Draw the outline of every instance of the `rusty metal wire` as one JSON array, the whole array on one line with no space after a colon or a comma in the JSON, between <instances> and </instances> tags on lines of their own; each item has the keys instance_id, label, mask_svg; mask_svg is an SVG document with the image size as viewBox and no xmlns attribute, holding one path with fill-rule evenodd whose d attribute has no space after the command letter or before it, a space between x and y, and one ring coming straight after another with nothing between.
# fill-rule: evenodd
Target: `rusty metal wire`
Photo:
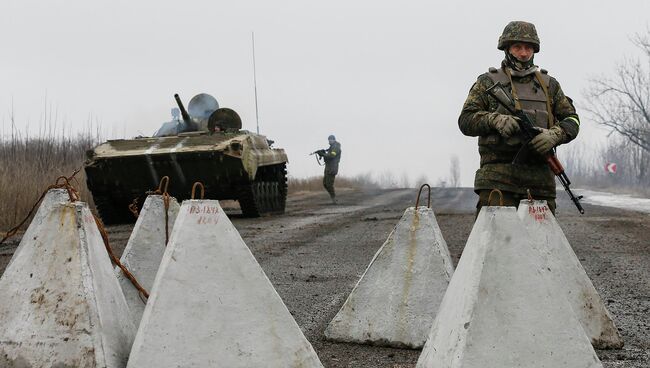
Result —
<instances>
[{"instance_id":1,"label":"rusty metal wire","mask_svg":"<svg viewBox=\"0 0 650 368\"><path fill-rule=\"evenodd\" d=\"M170 196L168 193L168 188L170 180L169 176L163 176L159 184L158 188L146 192L147 195L162 195L165 211L165 247L168 243L169 239L169 214ZM135 217L137 219L139 216L138 199L137 197L133 199L133 202L127 207Z\"/></svg>"},{"instance_id":2,"label":"rusty metal wire","mask_svg":"<svg viewBox=\"0 0 650 368\"><path fill-rule=\"evenodd\" d=\"M193 184L191 194L191 199L195 199L195 191L197 187L200 187L201 191L201 195L200 199L204 199L205 191L204 186L200 181L199 183L198 181Z\"/></svg>"},{"instance_id":3,"label":"rusty metal wire","mask_svg":"<svg viewBox=\"0 0 650 368\"><path fill-rule=\"evenodd\" d=\"M48 186L40 196L23 220L17 225L8 231L0 241L1 246L5 241L14 236L33 214L49 190L54 189L65 189L68 193L71 202L79 200L79 196L78 192L70 183L71 180L76 180L75 175L79 173L81 169L81 167L75 170L69 177L61 176L56 179L54 184Z\"/></svg>"},{"instance_id":4,"label":"rusty metal wire","mask_svg":"<svg viewBox=\"0 0 650 368\"><path fill-rule=\"evenodd\" d=\"M158 188L151 193L161 195L163 200L165 211L165 246L169 243L169 214L170 196L168 193L168 188L170 180L169 176L163 176L159 184Z\"/></svg>"},{"instance_id":5,"label":"rusty metal wire","mask_svg":"<svg viewBox=\"0 0 650 368\"><path fill-rule=\"evenodd\" d=\"M165 245L166 247L169 241L169 212L170 198L169 194L165 191L162 195L165 211Z\"/></svg>"},{"instance_id":6,"label":"rusty metal wire","mask_svg":"<svg viewBox=\"0 0 650 368\"><path fill-rule=\"evenodd\" d=\"M155 191L160 194L169 192L168 191L168 188L170 179L169 176L163 176L159 184L159 188Z\"/></svg>"},{"instance_id":7,"label":"rusty metal wire","mask_svg":"<svg viewBox=\"0 0 650 368\"><path fill-rule=\"evenodd\" d=\"M495 189L491 191L488 198L488 205L489 207L492 199L492 195L496 192L499 196L499 206L503 206L504 205L503 194L500 190L496 189Z\"/></svg>"},{"instance_id":8,"label":"rusty metal wire","mask_svg":"<svg viewBox=\"0 0 650 368\"><path fill-rule=\"evenodd\" d=\"M127 278L138 291L144 298L149 298L149 294L139 283L135 277L120 261L116 256L113 251L110 245L107 233L103 224L99 217L94 214L93 213L93 217L98 228L104 243L106 249L110 259L124 274Z\"/></svg>"},{"instance_id":9,"label":"rusty metal wire","mask_svg":"<svg viewBox=\"0 0 650 368\"><path fill-rule=\"evenodd\" d=\"M417 210L419 206L419 202L421 193L423 188L426 186L428 189L428 198L427 207L430 208L431 208L431 188L428 184L424 183L426 184L422 184L418 192L418 196L417 194L415 209Z\"/></svg>"},{"instance_id":10,"label":"rusty metal wire","mask_svg":"<svg viewBox=\"0 0 650 368\"><path fill-rule=\"evenodd\" d=\"M138 198L134 198L131 204L129 204L128 208L131 213L133 214L136 219L139 217Z\"/></svg>"},{"instance_id":11,"label":"rusty metal wire","mask_svg":"<svg viewBox=\"0 0 650 368\"><path fill-rule=\"evenodd\" d=\"M96 215L94 217L103 239L108 253L113 263L115 263L138 291L141 301L146 304L149 294L138 282L134 275L130 273L126 267L122 265L118 258L114 254L110 246L106 232L102 222ZM169 215L168 215L170 196L167 192L170 178L168 176L164 176L161 180L157 189L147 192L148 195L162 195L165 208L165 246L167 245L169 238ZM138 203L138 199L137 196L128 207L137 219L139 216Z\"/></svg>"}]
</instances>

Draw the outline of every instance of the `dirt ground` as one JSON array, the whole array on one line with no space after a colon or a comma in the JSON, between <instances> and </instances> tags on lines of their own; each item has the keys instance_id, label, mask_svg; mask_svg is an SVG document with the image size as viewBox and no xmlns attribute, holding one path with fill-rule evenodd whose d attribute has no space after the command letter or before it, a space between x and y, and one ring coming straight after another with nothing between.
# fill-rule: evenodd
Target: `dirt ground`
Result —
<instances>
[{"instance_id":1,"label":"dirt ground","mask_svg":"<svg viewBox=\"0 0 650 368\"><path fill-rule=\"evenodd\" d=\"M340 194L341 204L332 206L324 193L299 193L290 197L286 215L256 219L241 218L235 209L229 211L232 220L316 351L325 367L414 367L420 351L376 347L363 345L327 342L323 336L323 331L347 297L377 250L382 244L406 208L414 205L415 190L374 190L369 191L347 191ZM650 367L650 240L650 215L585 204L586 215L580 216L568 201L560 200L558 204L558 218L572 246L614 318L625 342L623 350L597 350L604 367ZM475 196L470 189L433 189L432 204L441 229L456 265L473 224ZM119 254L130 236L131 226L123 225L109 228L111 242ZM13 243L0 247L0 273L4 270L18 242L14 238Z\"/></svg>"}]
</instances>

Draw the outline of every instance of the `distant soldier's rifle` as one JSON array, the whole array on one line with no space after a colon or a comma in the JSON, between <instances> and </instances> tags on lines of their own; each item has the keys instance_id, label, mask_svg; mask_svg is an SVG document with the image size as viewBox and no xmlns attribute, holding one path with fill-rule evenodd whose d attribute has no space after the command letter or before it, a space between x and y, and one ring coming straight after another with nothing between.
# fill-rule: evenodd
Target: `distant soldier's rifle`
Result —
<instances>
[{"instance_id":1,"label":"distant soldier's rifle","mask_svg":"<svg viewBox=\"0 0 650 368\"><path fill-rule=\"evenodd\" d=\"M326 154L326 150L324 149L320 149L308 154L311 155L316 155L316 159L320 167L321 166L324 164L321 162L321 158Z\"/></svg>"},{"instance_id":2,"label":"distant soldier's rifle","mask_svg":"<svg viewBox=\"0 0 650 368\"><path fill-rule=\"evenodd\" d=\"M523 110L516 108L514 102L501 83L497 82L485 91L516 118L519 124L520 129L526 138L526 142L522 148L523 150L534 137L541 133L541 130L535 126L529 117ZM572 192L570 188L571 183L565 172L563 167L557 158L553 150L544 155L549 166L561 183L571 199L581 214L585 214L580 202L581 196L576 197Z\"/></svg>"}]
</instances>

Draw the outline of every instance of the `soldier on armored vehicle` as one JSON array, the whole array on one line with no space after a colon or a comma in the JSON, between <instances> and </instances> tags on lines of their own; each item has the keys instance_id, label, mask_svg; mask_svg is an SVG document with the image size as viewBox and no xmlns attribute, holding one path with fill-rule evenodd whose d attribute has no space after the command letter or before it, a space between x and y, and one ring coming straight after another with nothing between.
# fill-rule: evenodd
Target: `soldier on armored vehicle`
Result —
<instances>
[{"instance_id":1,"label":"soldier on armored vehicle","mask_svg":"<svg viewBox=\"0 0 650 368\"><path fill-rule=\"evenodd\" d=\"M287 191L286 180L286 167L287 157L283 149L271 148L272 143L265 136L241 130L242 122L238 114L232 109L221 108L212 96L200 93L191 100L186 111L179 97L175 95L181 118L164 124L153 137L108 141L88 152L88 160L85 165L88 185L100 214L106 223L120 223L134 220L127 207L136 198L143 200L146 192L158 186L161 177L170 176L169 194L180 200L189 198L192 184L197 181L204 183L206 196L211 199L226 199L237 200L245 217L284 212Z\"/></svg>"},{"instance_id":2,"label":"soldier on armored vehicle","mask_svg":"<svg viewBox=\"0 0 650 368\"><path fill-rule=\"evenodd\" d=\"M211 133L228 130L236 131L242 128L242 124L241 119L234 110L227 108L220 108L216 99L210 95L204 93L195 96L190 102L191 113L186 110L178 94L174 95L178 108L178 113L173 113L175 119L170 122L164 123L160 129L153 135L156 137L177 135L183 133L199 131L207 131ZM183 118L178 120L179 115Z\"/></svg>"}]
</instances>

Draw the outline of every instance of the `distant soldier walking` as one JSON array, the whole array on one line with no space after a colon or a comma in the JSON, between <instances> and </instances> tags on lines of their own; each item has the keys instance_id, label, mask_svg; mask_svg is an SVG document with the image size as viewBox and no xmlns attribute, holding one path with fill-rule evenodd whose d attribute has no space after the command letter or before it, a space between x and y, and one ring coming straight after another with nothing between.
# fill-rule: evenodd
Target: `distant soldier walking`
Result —
<instances>
[{"instance_id":1,"label":"distant soldier walking","mask_svg":"<svg viewBox=\"0 0 650 368\"><path fill-rule=\"evenodd\" d=\"M329 194L333 203L337 204L334 186L335 177L338 173L339 164L341 157L341 146L339 142L337 142L334 135L328 136L329 148L315 152L323 158L325 165L323 181L323 185Z\"/></svg>"},{"instance_id":2,"label":"distant soldier walking","mask_svg":"<svg viewBox=\"0 0 650 368\"><path fill-rule=\"evenodd\" d=\"M480 167L476 172L474 188L479 197L477 210L487 204L490 191L497 188L503 192L505 206L518 206L520 200L526 198L528 189L535 199L546 200L551 210L555 212L556 185L554 173L546 162L545 156L558 145L569 142L577 136L580 123L571 99L565 96L557 80L534 64L533 57L540 49L540 42L534 24L514 20L506 26L498 42L498 49L504 51L505 57L499 68L490 68L488 72L481 75L471 88L460 115L458 123L461 131L468 136L478 136L478 149L480 156ZM520 131L519 121L485 92L497 82L507 88L517 110L523 110L540 132L527 145Z\"/></svg>"}]
</instances>

